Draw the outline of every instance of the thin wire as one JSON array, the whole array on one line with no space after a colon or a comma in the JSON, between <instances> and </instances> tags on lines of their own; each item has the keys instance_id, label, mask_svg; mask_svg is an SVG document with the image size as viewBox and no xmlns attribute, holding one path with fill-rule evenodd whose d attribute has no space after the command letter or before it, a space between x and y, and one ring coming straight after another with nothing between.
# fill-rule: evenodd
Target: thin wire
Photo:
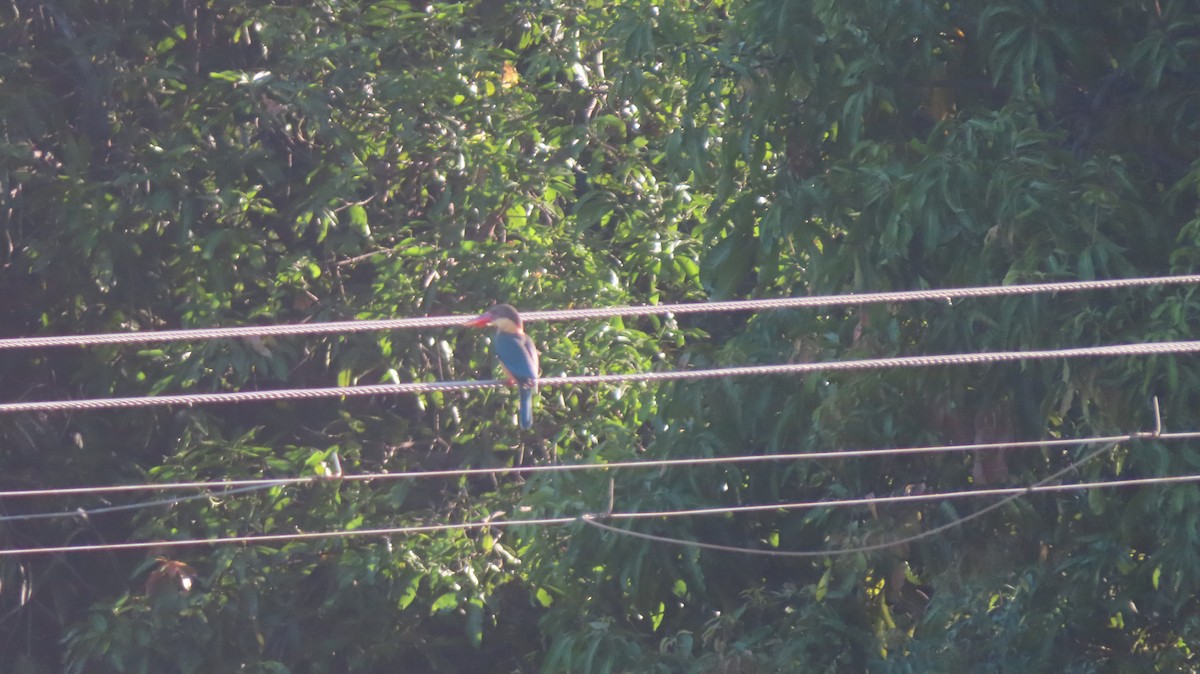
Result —
<instances>
[{"instance_id":1,"label":"thin wire","mask_svg":"<svg viewBox=\"0 0 1200 674\"><path fill-rule=\"evenodd\" d=\"M88 517L92 515L123 511L134 510L167 505L174 505L195 500L210 499L267 489L276 485L268 483L264 483L224 490L216 493L210 492L188 496L168 498L151 501L93 508L78 508L73 511L62 511L6 515L0 516L0 522L4 522L79 517Z\"/></svg>"},{"instance_id":2,"label":"thin wire","mask_svg":"<svg viewBox=\"0 0 1200 674\"><path fill-rule=\"evenodd\" d=\"M638 460L601 463L518 466L352 474L330 477L323 476L134 484L0 491L0 498L38 497L147 491L160 491L194 489L229 489L246 486L262 486L266 487L311 484L334 481L364 482L430 478L455 478L494 475L576 472L581 471L631 469L655 469L712 465L897 456L995 450L1097 445L1127 440L1137 435L1124 434L1097 437L887 448L776 454L760 454L694 458ZM1165 441L1200 438L1200 431L1153 434L1154 438Z\"/></svg>"},{"instance_id":3,"label":"thin wire","mask_svg":"<svg viewBox=\"0 0 1200 674\"><path fill-rule=\"evenodd\" d=\"M526 312L522 315L525 322L556 321L650 315L766 310L892 303L932 300L950 301L956 299L1085 291L1163 285L1200 284L1200 275L1175 276L975 287L929 290L885 292L750 300L627 306ZM0 350L65 346L82 346L312 334L348 333L368 331L454 327L472 318L467 316L436 316L392 319L362 320L284 325L210 328L88 335L12 338L0 340Z\"/></svg>"},{"instance_id":4,"label":"thin wire","mask_svg":"<svg viewBox=\"0 0 1200 674\"><path fill-rule=\"evenodd\" d=\"M539 379L540 386L588 385L765 375L796 374L900 368L918 368L953 365L966 365L1063 358L1100 357L1190 353L1200 351L1200 341L1174 341L1137 344L1123 344L1065 349L916 356L856 360L730 367L679 371L664 371L622 374L558 376ZM417 382L361 386L158 396L8 403L0 404L0 414L17 412L90 410L175 405L191 405L397 394L443 392L498 388L508 385L504 380L475 380L465 381Z\"/></svg>"},{"instance_id":5,"label":"thin wire","mask_svg":"<svg viewBox=\"0 0 1200 674\"><path fill-rule=\"evenodd\" d=\"M612 527L599 522L598 518L621 520L641 517L642 513L614 513L524 520L504 520L454 523L383 528L219 537L206 539L165 540L34 548L0 549L0 557L29 554L181 547L209 545L258 543L373 536L385 536L497 527L562 525L582 521L587 524L628 536L675 544L749 554L769 554L777 556L801 556L787 551L747 549L655 536ZM668 518L765 510L786 510L827 507L843 507L949 498L1011 494L1009 500L1031 493L1079 491L1094 489L1163 485L1200 482L1200 474L1052 485L968 491L844 500L786 503L763 506L735 506L697 510L680 510L655 513L656 517ZM806 556L830 556L879 548L870 547L806 553ZM983 513L977 512L964 518L918 535L925 538ZM1105 447L1058 473L1062 475L1110 448ZM886 548L911 542L911 538L881 544ZM991 510L1005 503L988 505ZM1153 437L1148 433L1137 437Z\"/></svg>"},{"instance_id":6,"label":"thin wire","mask_svg":"<svg viewBox=\"0 0 1200 674\"><path fill-rule=\"evenodd\" d=\"M82 551L102 551L159 548L170 548L211 545L280 542L291 542L303 540L344 538L366 536L387 536L394 535L528 525L537 526L568 524L577 521L578 517L560 517L523 520L505 520L440 524L383 528L291 533L217 537L208 539L190 539L147 541L34 548L0 549L0 556L47 553L64 553Z\"/></svg>"},{"instance_id":7,"label":"thin wire","mask_svg":"<svg viewBox=\"0 0 1200 674\"><path fill-rule=\"evenodd\" d=\"M1128 439L1128 435L1078 440L1055 440L939 446L783 454L615 462L607 464L560 464L541 466L508 466L504 467L348 475L333 477L316 476L293 478L234 480L219 482L201 482L123 485L0 492L0 497L40 497L156 490L201 488L206 490L223 489L218 493L207 492L203 494L89 509L19 514L0 516L0 522L64 518L147 508L282 486L300 485L343 480L366 482L380 480L455 477L517 473L560 472L603 469L642 468L657 468L750 462L867 457L938 452L978 451L992 449L1045 447L1107 443ZM1200 437L1199 431L1184 436Z\"/></svg>"},{"instance_id":8,"label":"thin wire","mask_svg":"<svg viewBox=\"0 0 1200 674\"><path fill-rule=\"evenodd\" d=\"M838 501L839 506L868 505L930 500L942 498L957 498L967 496L990 496L1008 494L1005 498L959 518L913 535L879 543L827 550L786 551L723 545L642 533L616 527L598 522L591 516L581 517L585 523L611 532L661 543L752 555L791 558L829 557L850 554L873 552L909 544L929 538L978 518L1028 494L1046 491L1049 483L1116 447L1117 443L1097 449L1028 487L943 493L878 497ZM727 512L747 512L769 510L771 506L733 506ZM1072 487L1076 489L1109 486L1109 483L1084 483L1073 485L1057 485L1059 492L1065 487ZM823 507L821 501L808 503L790 504L778 509L816 508ZM1130 440L1155 437L1153 433L1142 433L1129 436ZM662 517L664 513L637 513L636 518ZM717 509L707 509L694 514L716 514Z\"/></svg>"}]
</instances>

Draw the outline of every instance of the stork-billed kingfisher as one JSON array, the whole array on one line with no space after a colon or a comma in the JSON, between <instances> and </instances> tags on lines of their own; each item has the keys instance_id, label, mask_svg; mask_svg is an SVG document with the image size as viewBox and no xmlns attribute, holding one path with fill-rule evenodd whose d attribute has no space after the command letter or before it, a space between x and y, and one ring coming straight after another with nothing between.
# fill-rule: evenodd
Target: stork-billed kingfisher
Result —
<instances>
[{"instance_id":1,"label":"stork-billed kingfisher","mask_svg":"<svg viewBox=\"0 0 1200 674\"><path fill-rule=\"evenodd\" d=\"M498 304L478 317L464 324L473 327L495 325L497 331L492 345L493 351L498 358L509 379L509 383L516 383L520 388L519 422L521 428L527 429L532 426L532 413L533 395L536 389L539 372L539 355L531 339L525 334L521 317L515 308L508 304Z\"/></svg>"}]
</instances>

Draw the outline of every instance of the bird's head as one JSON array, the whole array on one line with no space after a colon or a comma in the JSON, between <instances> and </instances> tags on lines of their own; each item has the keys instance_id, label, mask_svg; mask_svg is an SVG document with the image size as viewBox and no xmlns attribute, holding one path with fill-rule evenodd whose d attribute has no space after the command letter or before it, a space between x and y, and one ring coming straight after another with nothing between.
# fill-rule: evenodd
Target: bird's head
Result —
<instances>
[{"instance_id":1,"label":"bird's head","mask_svg":"<svg viewBox=\"0 0 1200 674\"><path fill-rule=\"evenodd\" d=\"M494 306L477 318L467 321L464 325L471 327L479 327L494 325L502 332L521 332L523 328L522 320L516 309L508 304L499 304Z\"/></svg>"}]
</instances>

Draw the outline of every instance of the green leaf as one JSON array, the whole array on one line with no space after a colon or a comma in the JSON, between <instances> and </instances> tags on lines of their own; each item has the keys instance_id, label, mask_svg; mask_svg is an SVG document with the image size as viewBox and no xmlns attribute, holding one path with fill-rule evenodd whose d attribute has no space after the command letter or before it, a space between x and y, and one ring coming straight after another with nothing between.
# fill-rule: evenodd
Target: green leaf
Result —
<instances>
[{"instance_id":1,"label":"green leaf","mask_svg":"<svg viewBox=\"0 0 1200 674\"><path fill-rule=\"evenodd\" d=\"M816 587L814 597L819 603L824 600L828 593L830 580L832 573L832 567L826 569L819 580Z\"/></svg>"},{"instance_id":2,"label":"green leaf","mask_svg":"<svg viewBox=\"0 0 1200 674\"><path fill-rule=\"evenodd\" d=\"M458 607L459 603L459 597L457 592L448 592L438 597L432 604L430 610L431 615L451 610Z\"/></svg>"},{"instance_id":3,"label":"green leaf","mask_svg":"<svg viewBox=\"0 0 1200 674\"><path fill-rule=\"evenodd\" d=\"M242 82L245 78L245 74L240 71L227 70L227 71L210 72L209 77L216 80L221 80L231 82Z\"/></svg>"},{"instance_id":4,"label":"green leaf","mask_svg":"<svg viewBox=\"0 0 1200 674\"><path fill-rule=\"evenodd\" d=\"M479 648L483 641L483 630L485 613L482 601L477 598L473 598L468 604L467 609L466 620L464 624L464 630L470 644L474 647Z\"/></svg>"},{"instance_id":5,"label":"green leaf","mask_svg":"<svg viewBox=\"0 0 1200 674\"><path fill-rule=\"evenodd\" d=\"M410 577L401 594L399 600L398 605L401 610L406 609L416 598L421 580L421 576L415 575Z\"/></svg>"},{"instance_id":6,"label":"green leaf","mask_svg":"<svg viewBox=\"0 0 1200 674\"><path fill-rule=\"evenodd\" d=\"M651 614L651 625L653 631L657 632L665 616L665 605L663 602L659 602L655 610Z\"/></svg>"},{"instance_id":7,"label":"green leaf","mask_svg":"<svg viewBox=\"0 0 1200 674\"><path fill-rule=\"evenodd\" d=\"M352 230L364 238L370 238L371 232L368 223L368 217L366 209L362 205L355 204L350 206L348 210L350 219L350 223Z\"/></svg>"}]
</instances>

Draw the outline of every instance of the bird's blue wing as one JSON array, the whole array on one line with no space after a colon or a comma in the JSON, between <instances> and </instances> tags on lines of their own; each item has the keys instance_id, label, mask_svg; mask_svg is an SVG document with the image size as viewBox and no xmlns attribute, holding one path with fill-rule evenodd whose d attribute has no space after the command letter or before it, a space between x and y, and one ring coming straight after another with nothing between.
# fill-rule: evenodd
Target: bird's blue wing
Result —
<instances>
[{"instance_id":1,"label":"bird's blue wing","mask_svg":"<svg viewBox=\"0 0 1200 674\"><path fill-rule=\"evenodd\" d=\"M538 353L531 339L525 334L498 333L493 342L493 350L509 374L518 381L520 388L519 423L521 427L527 429L532 426L532 400L539 372L539 360Z\"/></svg>"},{"instance_id":2,"label":"bird's blue wing","mask_svg":"<svg viewBox=\"0 0 1200 674\"><path fill-rule=\"evenodd\" d=\"M528 386L537 380L538 372L538 357L536 349L527 335L498 333L493 342L493 350L509 373L523 385Z\"/></svg>"}]
</instances>

